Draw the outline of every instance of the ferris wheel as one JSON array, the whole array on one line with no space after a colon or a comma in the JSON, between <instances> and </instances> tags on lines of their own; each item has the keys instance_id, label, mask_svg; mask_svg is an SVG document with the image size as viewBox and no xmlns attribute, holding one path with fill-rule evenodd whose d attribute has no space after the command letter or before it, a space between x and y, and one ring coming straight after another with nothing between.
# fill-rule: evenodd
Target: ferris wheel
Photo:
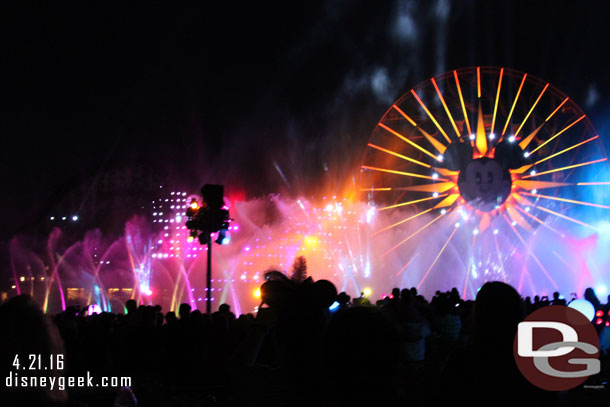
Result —
<instances>
[{"instance_id":1,"label":"ferris wheel","mask_svg":"<svg viewBox=\"0 0 610 407\"><path fill-rule=\"evenodd\" d=\"M379 121L370 138L361 165L361 193L389 220L374 230L373 236L385 237L382 257L399 256L402 270L406 270L418 256L428 253L426 262L420 262L413 285L420 287L435 273L459 275L452 282L459 281L465 296L469 287L473 294L478 282L500 279L536 291L542 288L557 289L561 273L581 274L581 262L565 252L574 242L600 232L600 222L608 218L610 206L610 173L602 140L586 115L571 99L554 86L529 74L506 68L492 67L472 67L448 72L430 79L408 91L391 106ZM583 285L598 278L593 274L581 278ZM448 256L454 259L443 267L443 258Z\"/></svg>"}]
</instances>

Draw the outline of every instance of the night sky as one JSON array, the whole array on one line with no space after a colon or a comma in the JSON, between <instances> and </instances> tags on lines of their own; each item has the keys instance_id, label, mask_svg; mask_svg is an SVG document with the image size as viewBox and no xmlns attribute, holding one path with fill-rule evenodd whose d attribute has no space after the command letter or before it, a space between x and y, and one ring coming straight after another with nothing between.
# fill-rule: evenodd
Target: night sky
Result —
<instances>
[{"instance_id":1,"label":"night sky","mask_svg":"<svg viewBox=\"0 0 610 407\"><path fill-rule=\"evenodd\" d=\"M204 182L222 182L253 197L269 193L314 194L317 186L346 178L360 159L375 123L397 97L422 81L448 70L475 65L496 65L514 68L547 80L570 96L584 109L608 144L610 137L610 4L606 1L310 1L269 4L265 2L16 2L0 9L2 72L0 84L3 212L0 236L3 240L36 227L56 192L82 174L135 165L163 172L172 183L196 190Z\"/></svg>"}]
</instances>

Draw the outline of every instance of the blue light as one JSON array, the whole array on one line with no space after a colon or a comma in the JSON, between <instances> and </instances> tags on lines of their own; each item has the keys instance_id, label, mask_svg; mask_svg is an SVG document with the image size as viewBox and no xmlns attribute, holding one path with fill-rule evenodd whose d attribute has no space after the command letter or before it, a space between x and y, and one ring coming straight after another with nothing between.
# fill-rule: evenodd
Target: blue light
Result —
<instances>
[{"instance_id":1,"label":"blue light","mask_svg":"<svg viewBox=\"0 0 610 407\"><path fill-rule=\"evenodd\" d=\"M329 310L332 311L336 311L339 307L340 304L336 301L334 302L333 303L333 304L329 306Z\"/></svg>"},{"instance_id":2,"label":"blue light","mask_svg":"<svg viewBox=\"0 0 610 407\"><path fill-rule=\"evenodd\" d=\"M595 313L595 309L593 305L588 301L584 299L578 299L571 302L568 306L582 313L589 321L593 320Z\"/></svg>"}]
</instances>

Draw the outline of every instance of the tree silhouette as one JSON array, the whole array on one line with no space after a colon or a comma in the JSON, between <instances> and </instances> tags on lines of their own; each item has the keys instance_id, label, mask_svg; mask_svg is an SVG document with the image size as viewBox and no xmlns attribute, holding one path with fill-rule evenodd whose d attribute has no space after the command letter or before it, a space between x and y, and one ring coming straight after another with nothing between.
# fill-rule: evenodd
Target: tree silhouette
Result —
<instances>
[{"instance_id":1,"label":"tree silhouette","mask_svg":"<svg viewBox=\"0 0 610 407\"><path fill-rule=\"evenodd\" d=\"M291 280L301 284L307 277L307 264L306 260L304 256L299 256L295 258L292 267Z\"/></svg>"}]
</instances>

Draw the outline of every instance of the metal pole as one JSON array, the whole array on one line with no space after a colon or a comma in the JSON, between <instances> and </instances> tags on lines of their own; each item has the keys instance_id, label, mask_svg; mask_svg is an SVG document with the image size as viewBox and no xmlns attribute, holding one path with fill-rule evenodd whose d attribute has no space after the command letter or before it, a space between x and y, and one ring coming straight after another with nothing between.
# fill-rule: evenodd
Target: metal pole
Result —
<instances>
[{"instance_id":1,"label":"metal pole","mask_svg":"<svg viewBox=\"0 0 610 407\"><path fill-rule=\"evenodd\" d=\"M212 268L212 239L211 234L208 234L208 239L207 245L208 243L207 258L207 282L206 305L206 310L207 314L211 314L211 294L212 286L211 282Z\"/></svg>"}]
</instances>

